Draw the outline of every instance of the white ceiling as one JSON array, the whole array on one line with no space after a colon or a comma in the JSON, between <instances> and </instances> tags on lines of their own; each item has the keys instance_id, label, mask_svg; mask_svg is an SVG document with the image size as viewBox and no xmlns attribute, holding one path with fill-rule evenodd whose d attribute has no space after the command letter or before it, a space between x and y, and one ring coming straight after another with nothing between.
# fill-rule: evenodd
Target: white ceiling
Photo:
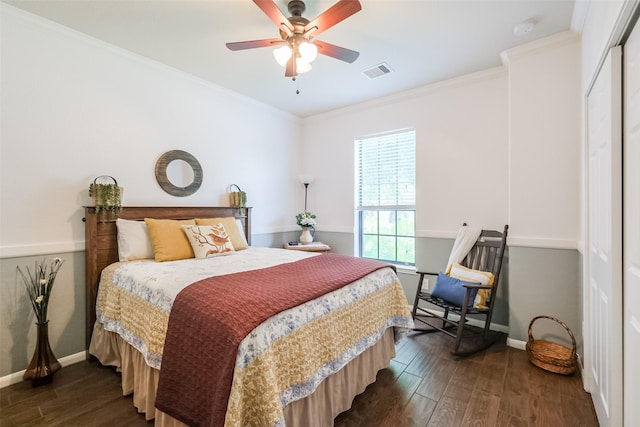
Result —
<instances>
[{"instance_id":1,"label":"white ceiling","mask_svg":"<svg viewBox=\"0 0 640 427\"><path fill-rule=\"evenodd\" d=\"M361 52L359 57L352 65L320 54L313 64L313 70L299 76L297 83L284 77L284 70L274 61L271 47L233 52L224 47L226 42L279 37L278 32L272 21L250 0L1 0L6 3L57 22L94 37L165 64L296 115L303 117L501 65L500 53L505 50L570 28L574 0L361 0L362 10L319 36L320 40ZM311 20L331 6L337 0L306 0L307 9L303 16ZM394 72L372 80L361 72L384 61ZM513 27L527 19L536 22L533 32L521 37L515 37ZM287 0L274 0L287 17Z\"/></svg>"}]
</instances>

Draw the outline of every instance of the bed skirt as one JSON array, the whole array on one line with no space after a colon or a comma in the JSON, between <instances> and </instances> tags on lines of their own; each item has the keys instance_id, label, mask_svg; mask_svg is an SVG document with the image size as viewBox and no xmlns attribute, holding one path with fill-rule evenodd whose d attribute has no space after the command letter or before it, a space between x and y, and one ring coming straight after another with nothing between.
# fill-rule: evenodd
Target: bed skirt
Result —
<instances>
[{"instance_id":1,"label":"bed skirt","mask_svg":"<svg viewBox=\"0 0 640 427\"><path fill-rule=\"evenodd\" d=\"M286 425L290 427L301 426L333 426L333 420L340 413L349 409L355 396L363 392L368 385L375 382L377 372L389 366L390 361L395 355L394 335L393 328L388 328L379 342L361 354L339 371L325 379L311 395L292 403L283 409ZM186 427L186 425L155 408L155 398L159 375L159 371L147 365L142 355L115 333L104 330L101 323L96 321L89 350L104 365L115 366L122 376L122 389L123 395L133 394L133 403L139 413L144 413L147 420L155 419L155 425L162 427Z\"/></svg>"}]
</instances>

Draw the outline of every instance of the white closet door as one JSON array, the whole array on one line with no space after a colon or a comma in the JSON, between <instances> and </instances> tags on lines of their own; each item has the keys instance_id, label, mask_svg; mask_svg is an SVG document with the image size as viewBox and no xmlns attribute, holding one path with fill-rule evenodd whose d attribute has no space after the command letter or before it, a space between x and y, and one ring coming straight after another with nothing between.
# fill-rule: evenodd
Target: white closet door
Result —
<instances>
[{"instance_id":1,"label":"white closet door","mask_svg":"<svg viewBox=\"0 0 640 427\"><path fill-rule=\"evenodd\" d=\"M623 226L624 246L623 254L624 296L624 425L630 427L640 426L640 366L638 358L640 354L640 24L636 23L635 27L624 47L624 119L623 154L624 222Z\"/></svg>"},{"instance_id":2,"label":"white closet door","mask_svg":"<svg viewBox=\"0 0 640 427\"><path fill-rule=\"evenodd\" d=\"M587 161L587 175L588 187L586 269L588 284L585 311L585 368L587 381L601 427L619 427L623 425L622 388L622 282L622 195L621 92L621 47L614 47L609 53L588 96Z\"/></svg>"}]
</instances>

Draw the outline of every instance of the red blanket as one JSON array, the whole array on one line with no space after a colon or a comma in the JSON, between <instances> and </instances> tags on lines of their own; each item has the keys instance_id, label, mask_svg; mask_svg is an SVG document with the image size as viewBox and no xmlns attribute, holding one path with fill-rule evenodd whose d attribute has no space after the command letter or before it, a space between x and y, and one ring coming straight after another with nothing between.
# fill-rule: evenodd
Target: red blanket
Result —
<instances>
[{"instance_id":1,"label":"red blanket","mask_svg":"<svg viewBox=\"0 0 640 427\"><path fill-rule=\"evenodd\" d=\"M178 294L171 310L165 342L156 400L156 408L191 426L223 426L231 387L237 350L240 343L246 335L266 319L280 312L304 303L340 288L372 272L389 265L376 261L331 254L326 254L268 268L209 278L190 285Z\"/></svg>"}]
</instances>

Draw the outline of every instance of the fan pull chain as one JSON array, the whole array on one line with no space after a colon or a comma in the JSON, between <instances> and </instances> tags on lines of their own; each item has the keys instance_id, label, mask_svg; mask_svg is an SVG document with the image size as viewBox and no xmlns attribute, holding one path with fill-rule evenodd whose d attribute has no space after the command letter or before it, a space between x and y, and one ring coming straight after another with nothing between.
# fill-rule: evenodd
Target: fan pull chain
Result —
<instances>
[{"instance_id":1,"label":"fan pull chain","mask_svg":"<svg viewBox=\"0 0 640 427\"><path fill-rule=\"evenodd\" d=\"M300 93L299 84L297 78L295 76L291 79L295 82L296 82L296 92L295 92L298 96Z\"/></svg>"}]
</instances>

